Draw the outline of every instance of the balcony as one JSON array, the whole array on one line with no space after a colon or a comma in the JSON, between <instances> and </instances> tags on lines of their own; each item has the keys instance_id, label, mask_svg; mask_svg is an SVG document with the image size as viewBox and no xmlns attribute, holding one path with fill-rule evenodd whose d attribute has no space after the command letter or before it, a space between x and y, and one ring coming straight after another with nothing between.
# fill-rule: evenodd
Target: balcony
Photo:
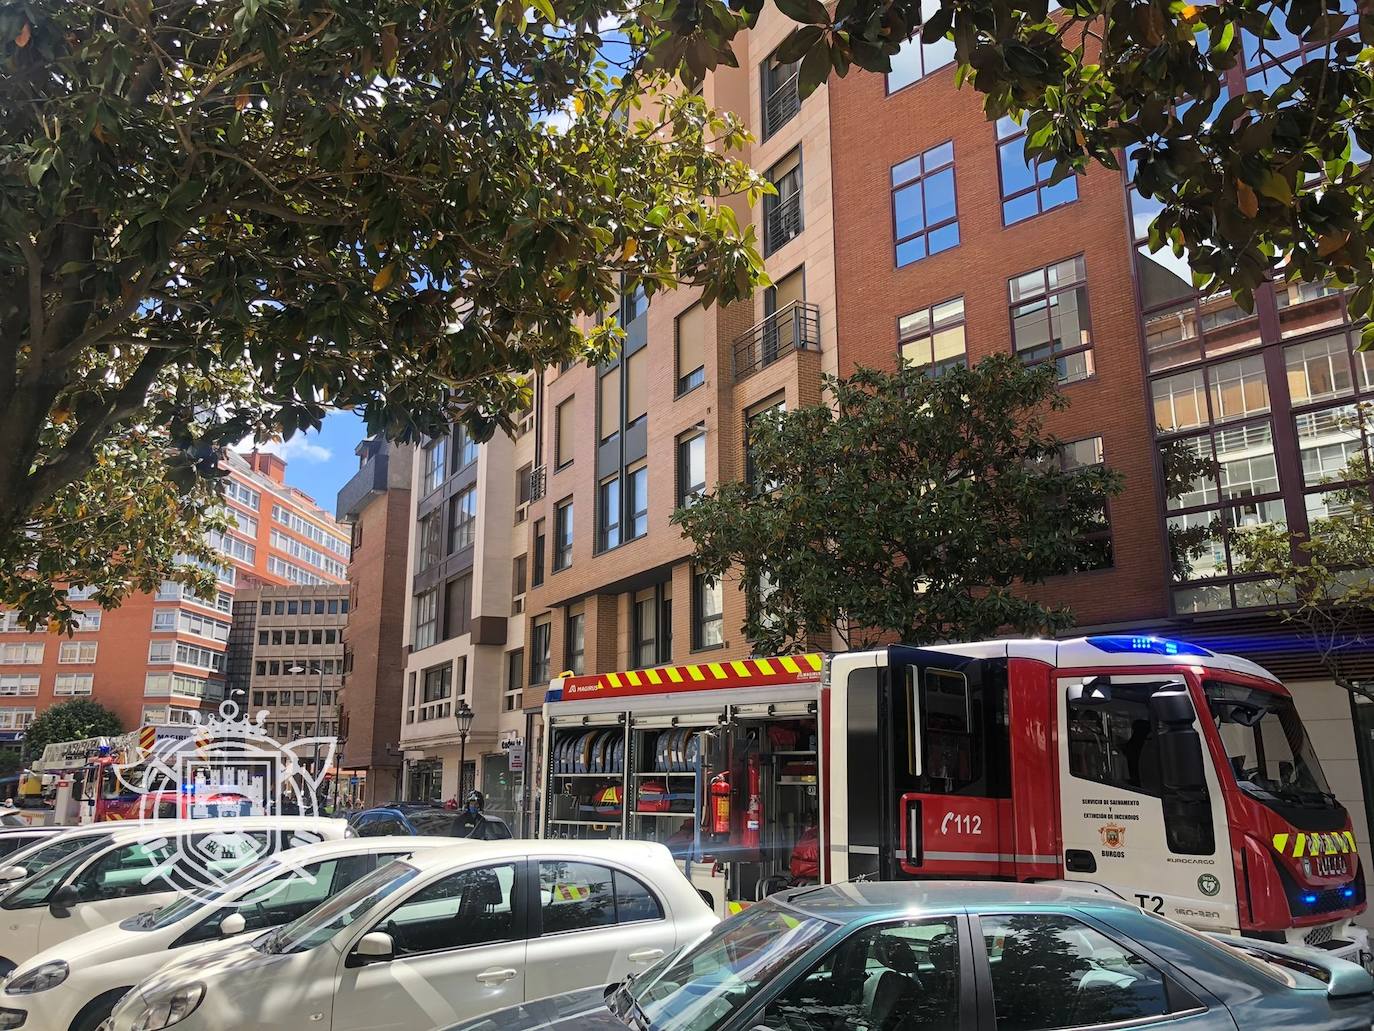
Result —
<instances>
[{"instance_id":1,"label":"balcony","mask_svg":"<svg viewBox=\"0 0 1374 1031\"><path fill-rule=\"evenodd\" d=\"M736 383L770 365L793 351L804 350L819 350L819 309L817 305L797 301L789 304L764 320L736 339L734 346L734 371Z\"/></svg>"},{"instance_id":2,"label":"balcony","mask_svg":"<svg viewBox=\"0 0 1374 1031\"><path fill-rule=\"evenodd\" d=\"M367 502L374 494L385 492L387 488L389 459L388 453L383 451L361 464L357 473L338 491L336 503L337 517L343 521L356 520Z\"/></svg>"},{"instance_id":3,"label":"balcony","mask_svg":"<svg viewBox=\"0 0 1374 1031\"><path fill-rule=\"evenodd\" d=\"M529 488L529 498L531 502L540 500L546 494L547 478L546 466L541 465L531 470Z\"/></svg>"},{"instance_id":4,"label":"balcony","mask_svg":"<svg viewBox=\"0 0 1374 1031\"><path fill-rule=\"evenodd\" d=\"M771 254L799 234L802 228L801 190L797 189L785 196L765 198L764 227L764 255Z\"/></svg>"},{"instance_id":5,"label":"balcony","mask_svg":"<svg viewBox=\"0 0 1374 1031\"><path fill-rule=\"evenodd\" d=\"M770 137L799 111L801 103L798 90L797 64L785 66L791 73L767 84L770 88L764 102L763 115L763 139Z\"/></svg>"}]
</instances>

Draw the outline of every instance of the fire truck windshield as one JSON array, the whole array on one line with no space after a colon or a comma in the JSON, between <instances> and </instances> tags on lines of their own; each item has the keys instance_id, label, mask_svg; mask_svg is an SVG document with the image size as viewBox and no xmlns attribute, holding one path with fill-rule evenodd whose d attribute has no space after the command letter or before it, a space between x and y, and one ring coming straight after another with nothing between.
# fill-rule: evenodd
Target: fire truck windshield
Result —
<instances>
[{"instance_id":1,"label":"fire truck windshield","mask_svg":"<svg viewBox=\"0 0 1374 1031\"><path fill-rule=\"evenodd\" d=\"M1303 821L1291 811L1338 810L1342 808L1331 791L1292 699L1266 690L1212 680L1203 683L1212 716L1240 790L1272 808L1284 811L1284 816L1299 825Z\"/></svg>"}]
</instances>

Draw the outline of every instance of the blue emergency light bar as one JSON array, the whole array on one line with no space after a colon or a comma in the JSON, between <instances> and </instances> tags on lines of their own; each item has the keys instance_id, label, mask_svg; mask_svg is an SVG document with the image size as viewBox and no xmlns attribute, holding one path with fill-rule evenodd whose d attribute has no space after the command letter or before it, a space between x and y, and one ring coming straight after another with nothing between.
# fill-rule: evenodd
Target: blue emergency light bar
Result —
<instances>
[{"instance_id":1,"label":"blue emergency light bar","mask_svg":"<svg viewBox=\"0 0 1374 1031\"><path fill-rule=\"evenodd\" d=\"M1185 642L1151 636L1109 635L1088 637L1086 642L1109 654L1144 653L1171 656L1186 656L1209 657L1215 654L1204 648Z\"/></svg>"}]
</instances>

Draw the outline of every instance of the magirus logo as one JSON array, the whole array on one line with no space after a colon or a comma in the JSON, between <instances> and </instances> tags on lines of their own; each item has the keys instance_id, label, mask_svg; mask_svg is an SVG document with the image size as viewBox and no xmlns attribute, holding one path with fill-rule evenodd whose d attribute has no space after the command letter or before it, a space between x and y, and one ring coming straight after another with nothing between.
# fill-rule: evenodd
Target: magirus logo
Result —
<instances>
[{"instance_id":1,"label":"magirus logo","mask_svg":"<svg viewBox=\"0 0 1374 1031\"><path fill-rule=\"evenodd\" d=\"M167 833L149 837L141 843L145 885L160 878L169 890L200 900L220 899L229 880L248 864L320 838L299 827L287 828L255 820L238 827L225 825L229 820L287 815L324 816L326 772L332 767L338 741L333 737L306 738L283 744L270 736L262 724L268 713L241 714L235 702L225 700L217 713L198 723L191 735L157 739L139 752L137 760L112 766L120 787L120 803L107 806L108 818ZM250 893L254 904L266 897L261 890ZM291 878L278 878L271 883L287 887ZM190 821L207 819L201 830Z\"/></svg>"}]
</instances>

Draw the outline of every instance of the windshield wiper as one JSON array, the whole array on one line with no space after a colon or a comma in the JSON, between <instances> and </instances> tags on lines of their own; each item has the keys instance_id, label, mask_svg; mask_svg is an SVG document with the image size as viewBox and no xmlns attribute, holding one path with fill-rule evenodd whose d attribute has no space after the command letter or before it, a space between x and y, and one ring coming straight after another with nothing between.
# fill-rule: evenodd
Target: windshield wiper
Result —
<instances>
[{"instance_id":1,"label":"windshield wiper","mask_svg":"<svg viewBox=\"0 0 1374 1031\"><path fill-rule=\"evenodd\" d=\"M256 944L264 954L277 954L279 942L284 927L275 931L270 932Z\"/></svg>"},{"instance_id":2,"label":"windshield wiper","mask_svg":"<svg viewBox=\"0 0 1374 1031\"><path fill-rule=\"evenodd\" d=\"M628 990L628 983L620 987L612 998L613 1002L618 1001L624 1010L617 1010L612 1007L614 1013L627 1024L636 1031L651 1031L651 1025L647 1015Z\"/></svg>"},{"instance_id":3,"label":"windshield wiper","mask_svg":"<svg viewBox=\"0 0 1374 1031\"><path fill-rule=\"evenodd\" d=\"M151 927L156 921L160 910L155 909L142 913L136 917L136 927L143 929Z\"/></svg>"}]
</instances>

